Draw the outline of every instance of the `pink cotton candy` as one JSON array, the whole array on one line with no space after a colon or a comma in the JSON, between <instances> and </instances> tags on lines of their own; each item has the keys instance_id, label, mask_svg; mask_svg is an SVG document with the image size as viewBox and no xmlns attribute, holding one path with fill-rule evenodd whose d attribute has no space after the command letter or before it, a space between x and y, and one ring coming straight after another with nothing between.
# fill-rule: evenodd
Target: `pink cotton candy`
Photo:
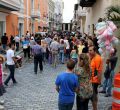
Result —
<instances>
[{"instance_id":1,"label":"pink cotton candy","mask_svg":"<svg viewBox=\"0 0 120 110\"><path fill-rule=\"evenodd\" d=\"M104 49L100 48L98 50L100 54L103 54L103 50Z\"/></svg>"},{"instance_id":2,"label":"pink cotton candy","mask_svg":"<svg viewBox=\"0 0 120 110\"><path fill-rule=\"evenodd\" d=\"M115 50L113 49L115 48L111 48L110 51L110 53L114 53Z\"/></svg>"},{"instance_id":3,"label":"pink cotton candy","mask_svg":"<svg viewBox=\"0 0 120 110\"><path fill-rule=\"evenodd\" d=\"M112 30L113 31L115 31L117 28L115 24L111 21L107 21L108 25Z\"/></svg>"},{"instance_id":4,"label":"pink cotton candy","mask_svg":"<svg viewBox=\"0 0 120 110\"><path fill-rule=\"evenodd\" d=\"M110 45L110 41L108 39L105 43L105 46L109 46Z\"/></svg>"},{"instance_id":5,"label":"pink cotton candy","mask_svg":"<svg viewBox=\"0 0 120 110\"><path fill-rule=\"evenodd\" d=\"M109 51L110 51L111 47L112 46L106 46L106 50Z\"/></svg>"}]
</instances>

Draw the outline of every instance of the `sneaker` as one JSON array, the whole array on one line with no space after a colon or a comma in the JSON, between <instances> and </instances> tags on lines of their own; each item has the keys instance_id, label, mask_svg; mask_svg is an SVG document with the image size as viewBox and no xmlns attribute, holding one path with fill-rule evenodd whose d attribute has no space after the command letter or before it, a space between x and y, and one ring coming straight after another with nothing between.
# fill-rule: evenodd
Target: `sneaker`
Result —
<instances>
[{"instance_id":1,"label":"sneaker","mask_svg":"<svg viewBox=\"0 0 120 110\"><path fill-rule=\"evenodd\" d=\"M37 74L37 72L34 72L34 74Z\"/></svg>"},{"instance_id":2,"label":"sneaker","mask_svg":"<svg viewBox=\"0 0 120 110\"><path fill-rule=\"evenodd\" d=\"M98 92L101 93L106 94L106 91L102 91L104 90Z\"/></svg>"},{"instance_id":3,"label":"sneaker","mask_svg":"<svg viewBox=\"0 0 120 110\"><path fill-rule=\"evenodd\" d=\"M4 86L8 87L8 84L4 83Z\"/></svg>"},{"instance_id":4,"label":"sneaker","mask_svg":"<svg viewBox=\"0 0 120 110\"><path fill-rule=\"evenodd\" d=\"M12 83L15 85L18 83L16 82Z\"/></svg>"},{"instance_id":5,"label":"sneaker","mask_svg":"<svg viewBox=\"0 0 120 110\"><path fill-rule=\"evenodd\" d=\"M6 101L2 100L0 101L0 105L4 105L4 102Z\"/></svg>"},{"instance_id":6,"label":"sneaker","mask_svg":"<svg viewBox=\"0 0 120 110\"><path fill-rule=\"evenodd\" d=\"M0 110L4 110L5 109L3 105L0 105Z\"/></svg>"}]
</instances>

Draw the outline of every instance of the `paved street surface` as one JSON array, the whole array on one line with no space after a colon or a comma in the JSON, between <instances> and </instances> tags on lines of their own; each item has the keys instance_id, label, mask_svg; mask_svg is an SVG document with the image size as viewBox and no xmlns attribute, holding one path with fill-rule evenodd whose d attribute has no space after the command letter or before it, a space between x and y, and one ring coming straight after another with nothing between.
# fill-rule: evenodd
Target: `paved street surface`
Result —
<instances>
[{"instance_id":1,"label":"paved street surface","mask_svg":"<svg viewBox=\"0 0 120 110\"><path fill-rule=\"evenodd\" d=\"M25 65L20 68L16 70L16 78L18 82L18 84L13 86L11 82L6 90L8 91L0 98L5 99L5 110L58 110L57 103L57 97L58 95L56 91L55 90L55 86L54 84L57 74L62 71L66 69L65 68L63 65L58 65L60 66L55 69L50 66L51 65L46 64L44 67L44 71L45 72L41 73L39 71L37 75L34 74L33 69L33 63L26 63ZM110 103L112 102L112 98L105 98L101 95L99 95L99 109L97 110L104 110L105 106ZM91 108L91 104L89 104L90 110L92 110ZM74 110L76 110L75 108L74 106Z\"/></svg>"}]
</instances>

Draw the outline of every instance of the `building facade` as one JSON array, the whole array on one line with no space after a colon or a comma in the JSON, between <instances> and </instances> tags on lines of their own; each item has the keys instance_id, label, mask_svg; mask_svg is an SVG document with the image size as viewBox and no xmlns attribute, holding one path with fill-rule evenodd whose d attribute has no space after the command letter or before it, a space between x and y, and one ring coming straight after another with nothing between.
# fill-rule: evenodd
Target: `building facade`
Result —
<instances>
[{"instance_id":1,"label":"building facade","mask_svg":"<svg viewBox=\"0 0 120 110\"><path fill-rule=\"evenodd\" d=\"M30 31L28 32L33 33L40 31L43 31L45 26L46 28L48 25L48 0L10 0L12 1L6 0L0 0L0 37L6 32L8 37L10 38L11 35L15 36L18 35L21 37L21 36L26 34L26 31Z\"/></svg>"},{"instance_id":2,"label":"building facade","mask_svg":"<svg viewBox=\"0 0 120 110\"><path fill-rule=\"evenodd\" d=\"M99 18L104 18L106 17L105 12L106 14L106 9L110 6L114 6L120 4L120 0L92 0L94 1L88 0L89 1L82 0L78 0L78 4L80 4L78 10L78 15L77 13L78 19L76 20L79 20L80 24L80 29L81 33L85 33L84 32L91 35L94 34L95 25L97 22Z\"/></svg>"},{"instance_id":3,"label":"building facade","mask_svg":"<svg viewBox=\"0 0 120 110\"><path fill-rule=\"evenodd\" d=\"M64 4L63 0L55 0L55 9L54 16L55 22L54 26L56 29L57 30L62 30L63 14Z\"/></svg>"},{"instance_id":4,"label":"building facade","mask_svg":"<svg viewBox=\"0 0 120 110\"><path fill-rule=\"evenodd\" d=\"M55 1L53 0L48 0L48 26L50 31L53 31L55 29L54 24L55 20L54 19L55 5Z\"/></svg>"},{"instance_id":5,"label":"building facade","mask_svg":"<svg viewBox=\"0 0 120 110\"><path fill-rule=\"evenodd\" d=\"M15 0L11 0L11 2L8 1L10 0L0 0L0 37L6 32L9 34L7 35L15 34L13 35L17 34L18 30L18 26L15 25L18 24L18 19L17 15L12 13L12 11L19 11L20 9L20 2Z\"/></svg>"}]
</instances>

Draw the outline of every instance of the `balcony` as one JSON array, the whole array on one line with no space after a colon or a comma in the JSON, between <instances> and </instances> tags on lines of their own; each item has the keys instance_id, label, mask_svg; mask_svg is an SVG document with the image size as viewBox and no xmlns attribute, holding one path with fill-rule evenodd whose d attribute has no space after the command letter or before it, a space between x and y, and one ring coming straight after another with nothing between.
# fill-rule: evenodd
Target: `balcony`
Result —
<instances>
[{"instance_id":1,"label":"balcony","mask_svg":"<svg viewBox=\"0 0 120 110\"><path fill-rule=\"evenodd\" d=\"M34 18L40 18L40 10L38 9L32 9L31 12L31 17Z\"/></svg>"},{"instance_id":2,"label":"balcony","mask_svg":"<svg viewBox=\"0 0 120 110\"><path fill-rule=\"evenodd\" d=\"M80 6L83 7L92 7L96 1L97 0L80 0Z\"/></svg>"},{"instance_id":3,"label":"balcony","mask_svg":"<svg viewBox=\"0 0 120 110\"><path fill-rule=\"evenodd\" d=\"M3 9L7 10L8 11L19 11L20 9L20 1L18 0L0 0L0 8Z\"/></svg>"}]
</instances>

